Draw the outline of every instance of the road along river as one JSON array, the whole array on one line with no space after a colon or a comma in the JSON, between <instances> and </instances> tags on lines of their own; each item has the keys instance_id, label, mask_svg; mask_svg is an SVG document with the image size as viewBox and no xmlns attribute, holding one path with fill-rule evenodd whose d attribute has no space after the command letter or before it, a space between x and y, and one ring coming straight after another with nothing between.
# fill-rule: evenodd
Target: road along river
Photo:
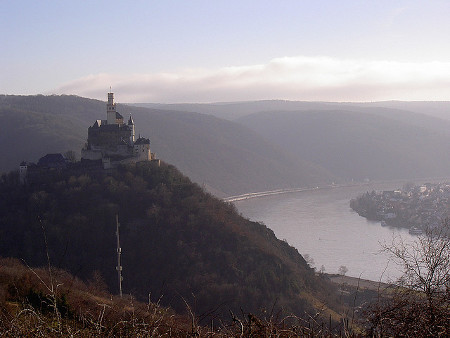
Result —
<instances>
[{"instance_id":1,"label":"road along river","mask_svg":"<svg viewBox=\"0 0 450 338\"><path fill-rule=\"evenodd\" d=\"M348 270L347 275L376 281L380 280L387 282L400 276L401 272L385 253L381 253L382 243L390 243L395 236L400 236L407 241L413 241L416 237L409 234L407 230L382 226L377 222L371 222L352 211L349 205L350 200L367 191L391 190L402 187L404 182L384 183L316 189L300 189L284 193L280 191L272 193L266 192L256 197L244 198L234 197L233 202L242 215L252 220L261 222L273 230L279 239L283 239L296 248L303 255L309 255L314 261L314 265L318 271L322 265L327 273L337 273L340 266L345 266Z\"/></svg>"}]
</instances>

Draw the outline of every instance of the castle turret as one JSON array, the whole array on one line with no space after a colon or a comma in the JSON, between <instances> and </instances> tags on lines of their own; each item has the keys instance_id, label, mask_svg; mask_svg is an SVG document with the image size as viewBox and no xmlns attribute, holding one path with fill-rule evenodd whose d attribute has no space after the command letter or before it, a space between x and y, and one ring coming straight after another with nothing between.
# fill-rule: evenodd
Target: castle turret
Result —
<instances>
[{"instance_id":1,"label":"castle turret","mask_svg":"<svg viewBox=\"0 0 450 338\"><path fill-rule=\"evenodd\" d=\"M114 94L111 92L108 93L107 113L107 124L116 124L116 105L114 102Z\"/></svg>"},{"instance_id":2,"label":"castle turret","mask_svg":"<svg viewBox=\"0 0 450 338\"><path fill-rule=\"evenodd\" d=\"M21 184L24 184L26 182L27 172L28 166L26 162L22 162L20 163L19 172L19 179Z\"/></svg>"},{"instance_id":3,"label":"castle turret","mask_svg":"<svg viewBox=\"0 0 450 338\"><path fill-rule=\"evenodd\" d=\"M130 128L131 132L130 140L130 144L133 145L135 141L135 125L131 115L131 113L128 122L128 127Z\"/></svg>"},{"instance_id":4,"label":"castle turret","mask_svg":"<svg viewBox=\"0 0 450 338\"><path fill-rule=\"evenodd\" d=\"M137 160L141 161L146 160L150 160L152 159L152 155L150 149L150 140L142 137L139 137L134 144L134 153Z\"/></svg>"}]
</instances>

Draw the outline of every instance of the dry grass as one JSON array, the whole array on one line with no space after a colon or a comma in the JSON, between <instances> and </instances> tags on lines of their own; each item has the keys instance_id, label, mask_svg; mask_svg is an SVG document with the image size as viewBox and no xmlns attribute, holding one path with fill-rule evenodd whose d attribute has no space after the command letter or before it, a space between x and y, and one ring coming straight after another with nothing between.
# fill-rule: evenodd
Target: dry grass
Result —
<instances>
[{"instance_id":1,"label":"dry grass","mask_svg":"<svg viewBox=\"0 0 450 338\"><path fill-rule=\"evenodd\" d=\"M310 317L301 318L293 316L281 317L281 314L270 313L260 317L242 313L238 317L231 312L229 322L222 321L216 326L207 327L198 325L198 319L186 303L187 316L176 315L172 310L150 302L146 304L136 301L128 295L121 299L108 293L98 274L94 274L93 279L86 283L63 271L51 268L30 268L17 259L0 259L0 337L59 337L63 336L80 337L241 337L323 337L352 336L344 329L339 332L332 332L331 328L318 322L315 318Z\"/></svg>"},{"instance_id":2,"label":"dry grass","mask_svg":"<svg viewBox=\"0 0 450 338\"><path fill-rule=\"evenodd\" d=\"M188 320L157 304L150 303L146 304L134 301L131 297L118 298L110 296L105 290L98 289L95 283L85 283L63 271L54 269L49 270L44 268L32 269L26 266L16 259L0 259L0 336L10 337L39 336L47 337L58 336L150 336L154 337L159 336L186 337L191 330Z\"/></svg>"}]
</instances>

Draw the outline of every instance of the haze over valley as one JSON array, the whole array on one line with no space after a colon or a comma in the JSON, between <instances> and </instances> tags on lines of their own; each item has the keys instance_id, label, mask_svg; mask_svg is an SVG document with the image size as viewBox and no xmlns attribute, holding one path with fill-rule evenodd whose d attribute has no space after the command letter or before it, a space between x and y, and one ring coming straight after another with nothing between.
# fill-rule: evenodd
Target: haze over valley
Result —
<instances>
[{"instance_id":1,"label":"haze over valley","mask_svg":"<svg viewBox=\"0 0 450 338\"><path fill-rule=\"evenodd\" d=\"M229 111L222 109L222 115L230 115L237 111L241 111L239 119L231 121L205 114L193 112L143 108L132 106L119 106L121 110L133 115L139 126L138 133L151 135L152 148L162 158L178 167L195 181L222 197L249 192L286 188L296 188L364 180L414 179L447 176L450 166L447 146L450 142L449 130L450 122L423 114L381 107L354 107L349 110L334 110L336 104L318 103L318 107L330 106L328 110L316 110L313 103L304 103L310 108L297 111L270 111L274 103L261 101L252 104L258 111L250 110L248 103L224 105L231 107ZM0 152L5 160L2 164L2 171L14 169L23 160L36 160L47 153L73 150L80 156L80 149L86 141L86 129L92 122L92 116L103 110L102 102L70 96L1 96L0 101L0 113L4 120ZM15 134L23 136L16 139L13 153L7 140L13 139Z\"/></svg>"},{"instance_id":2,"label":"haze over valley","mask_svg":"<svg viewBox=\"0 0 450 338\"><path fill-rule=\"evenodd\" d=\"M214 336L221 337L312 336L450 336L448 321L450 277L450 87L449 2L436 0L358 2L353 0L304 2L208 1L65 2L20 0L0 2L0 121L0 336L74 336Z\"/></svg>"}]
</instances>

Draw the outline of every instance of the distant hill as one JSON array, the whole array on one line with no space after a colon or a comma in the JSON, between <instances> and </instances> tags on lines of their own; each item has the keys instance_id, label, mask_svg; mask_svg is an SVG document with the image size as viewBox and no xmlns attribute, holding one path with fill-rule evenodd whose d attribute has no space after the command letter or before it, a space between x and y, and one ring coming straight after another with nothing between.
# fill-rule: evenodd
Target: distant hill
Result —
<instances>
[{"instance_id":1,"label":"distant hill","mask_svg":"<svg viewBox=\"0 0 450 338\"><path fill-rule=\"evenodd\" d=\"M132 105L150 108L155 108L159 109L198 112L211 115L230 120L235 120L244 116L259 112L272 111L292 111L335 110L356 111L363 112L381 108L385 110L392 110L393 115L397 111L402 110L411 113L416 113L441 119L450 120L450 101L391 101L369 102L354 103L348 102L317 102L299 101L277 100L263 100L259 101L252 101L196 104L191 103L169 104L145 103L136 103Z\"/></svg>"},{"instance_id":2,"label":"distant hill","mask_svg":"<svg viewBox=\"0 0 450 338\"><path fill-rule=\"evenodd\" d=\"M62 152L72 149L79 152L87 137L87 120L93 119L97 110L102 108L101 102L70 96L4 96L0 97L0 117L3 121L0 126L0 155L2 159L0 163L0 172L6 171L16 168L21 161L32 161L36 162L39 158L47 153Z\"/></svg>"},{"instance_id":3,"label":"distant hill","mask_svg":"<svg viewBox=\"0 0 450 338\"><path fill-rule=\"evenodd\" d=\"M110 172L91 171L77 165L61 171L50 170L29 176L27 184L19 185L17 172L0 177L0 249L0 256L21 258L31 266L46 265L48 254L52 265L68 270L80 278L87 279L94 273L101 274L112 292L117 293L115 214L119 214L124 290L145 301L150 295L151 299L173 307L178 311L186 310L185 299L197 314L228 314L229 309L239 314L241 309L255 313L264 308L268 311L281 309L301 315L325 304L330 308L337 308L333 287L315 274L295 248L276 238L273 232L263 225L241 218L233 207L204 192L170 165L142 162L135 165L124 166Z\"/></svg>"},{"instance_id":4,"label":"distant hill","mask_svg":"<svg viewBox=\"0 0 450 338\"><path fill-rule=\"evenodd\" d=\"M253 130L270 143L277 146L295 158L314 164L342 180L362 180L368 178L373 180L426 178L435 177L448 177L450 172L450 159L448 153L450 130L450 102L409 102L395 101L360 103L309 102L275 100L202 104L157 105L161 109L175 108L182 110L195 110L237 122Z\"/></svg>"},{"instance_id":5,"label":"distant hill","mask_svg":"<svg viewBox=\"0 0 450 338\"><path fill-rule=\"evenodd\" d=\"M376 102L361 104L354 104L358 106L375 107L380 107L396 109L404 110L422 114L446 120L450 120L450 101L384 101L382 102Z\"/></svg>"},{"instance_id":6,"label":"distant hill","mask_svg":"<svg viewBox=\"0 0 450 338\"><path fill-rule=\"evenodd\" d=\"M134 107L119 105L117 110L125 116L132 113L136 124L136 133L150 138L152 151L160 158L175 165L196 182L204 185L219 196L223 196L249 192L291 187L313 186L337 180L334 176L318 166L294 157L242 125L203 114ZM15 169L22 160L35 161L47 153L62 152L73 150L79 153L87 138L87 129L97 119L104 119L106 115L105 102L72 96L4 96L0 97L0 117L5 123L0 124L0 154L1 158L0 171Z\"/></svg>"},{"instance_id":7,"label":"distant hill","mask_svg":"<svg viewBox=\"0 0 450 338\"><path fill-rule=\"evenodd\" d=\"M353 108L353 111L337 110L297 111L280 111L256 113L238 119L239 122L266 137L269 141L295 154L299 157L322 166L335 175L347 179L362 180L366 178L373 180L436 177L448 176L450 172L450 158L448 150L450 143L450 121L442 120L419 114L392 109L372 107L374 108Z\"/></svg>"},{"instance_id":8,"label":"distant hill","mask_svg":"<svg viewBox=\"0 0 450 338\"><path fill-rule=\"evenodd\" d=\"M229 120L236 120L244 116L259 112L270 111L292 111L318 109L336 109L335 106L340 104L321 102L293 101L282 100L262 100L258 101L229 102L207 103L191 103L169 104L147 103L135 103L130 105L151 108L155 108L163 110L173 110L189 112L197 112L210 115Z\"/></svg>"},{"instance_id":9,"label":"distant hill","mask_svg":"<svg viewBox=\"0 0 450 338\"><path fill-rule=\"evenodd\" d=\"M409 178L449 175L448 157L449 121L430 116L445 116L448 102L395 102L353 103L304 102L270 100L266 101L206 104L145 104L154 108L118 105L118 110L126 117L131 113L136 121L137 134L150 138L152 151L160 158L175 165L194 181L221 197L242 193L294 187L314 186L347 180ZM15 169L22 160L36 161L45 154L70 150L80 151L87 138L87 129L97 119L105 118L105 102L72 96L0 96L0 116L4 122L0 126L0 171Z\"/></svg>"}]
</instances>

